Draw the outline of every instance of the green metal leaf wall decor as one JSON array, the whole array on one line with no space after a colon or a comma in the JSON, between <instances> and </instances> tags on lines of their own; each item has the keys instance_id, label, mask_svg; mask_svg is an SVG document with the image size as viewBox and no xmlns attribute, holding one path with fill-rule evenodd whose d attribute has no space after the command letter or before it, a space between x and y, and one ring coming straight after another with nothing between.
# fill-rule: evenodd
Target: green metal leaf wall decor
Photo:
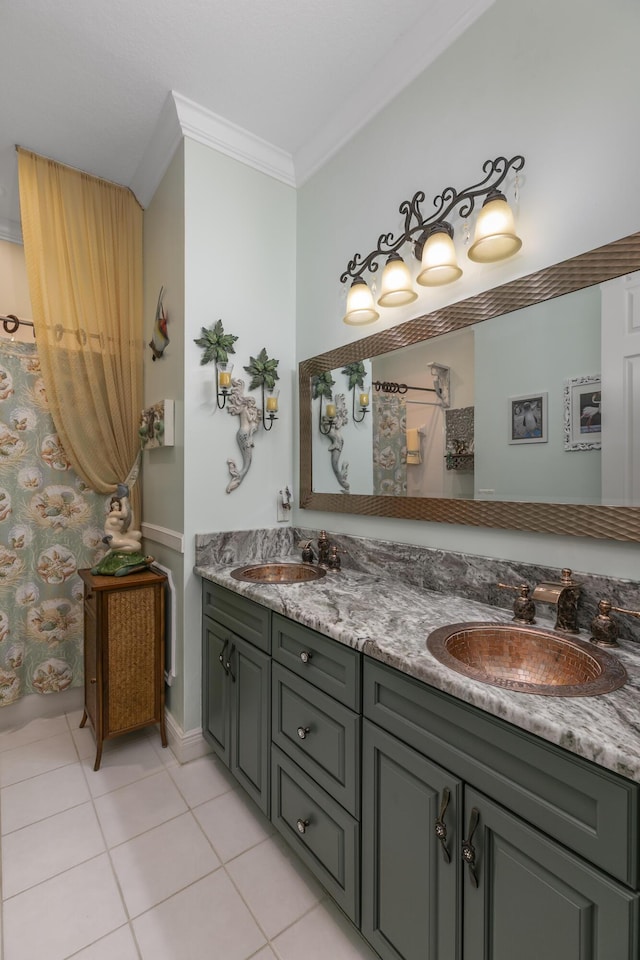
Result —
<instances>
[{"instance_id":1,"label":"green metal leaf wall decor","mask_svg":"<svg viewBox=\"0 0 640 960\"><path fill-rule=\"evenodd\" d=\"M257 358L250 356L250 364L242 369L252 377L248 389L253 390L265 385L268 390L274 389L275 381L279 379L277 368L279 361L275 359L270 359L267 354L266 348L262 348Z\"/></svg>"},{"instance_id":2,"label":"green metal leaf wall decor","mask_svg":"<svg viewBox=\"0 0 640 960\"><path fill-rule=\"evenodd\" d=\"M348 376L349 384L349 389L353 390L356 386L360 387L364 387L364 379L366 375L366 371L364 365L361 361L350 363L343 368L342 372Z\"/></svg>"},{"instance_id":3,"label":"green metal leaf wall decor","mask_svg":"<svg viewBox=\"0 0 640 960\"><path fill-rule=\"evenodd\" d=\"M213 327L209 329L202 327L202 337L193 341L205 351L200 362L203 365L212 362L227 362L229 353L235 353L234 344L238 337L231 334L225 334L221 318L219 319Z\"/></svg>"},{"instance_id":4,"label":"green metal leaf wall decor","mask_svg":"<svg viewBox=\"0 0 640 960\"><path fill-rule=\"evenodd\" d=\"M328 399L332 399L332 388L335 382L331 376L331 371L327 371L313 377L313 398L322 397Z\"/></svg>"}]
</instances>

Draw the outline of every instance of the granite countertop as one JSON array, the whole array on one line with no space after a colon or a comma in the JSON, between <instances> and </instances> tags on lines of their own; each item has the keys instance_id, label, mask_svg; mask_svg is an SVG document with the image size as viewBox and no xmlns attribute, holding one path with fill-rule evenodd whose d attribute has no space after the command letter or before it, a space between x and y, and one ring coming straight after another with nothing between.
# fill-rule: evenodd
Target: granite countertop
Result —
<instances>
[{"instance_id":1,"label":"granite countertop","mask_svg":"<svg viewBox=\"0 0 640 960\"><path fill-rule=\"evenodd\" d=\"M624 640L614 652L625 666L629 679L623 688L608 694L592 697L555 697L519 693L466 678L440 664L426 648L426 639L434 628L458 622L481 621L510 622L511 612L482 603L412 586L388 576L349 571L329 572L323 579L303 584L252 584L230 578L235 565L195 566L195 573L265 606L453 696L630 779L640 782L640 645ZM537 625L552 628L554 622L537 616Z\"/></svg>"}]
</instances>

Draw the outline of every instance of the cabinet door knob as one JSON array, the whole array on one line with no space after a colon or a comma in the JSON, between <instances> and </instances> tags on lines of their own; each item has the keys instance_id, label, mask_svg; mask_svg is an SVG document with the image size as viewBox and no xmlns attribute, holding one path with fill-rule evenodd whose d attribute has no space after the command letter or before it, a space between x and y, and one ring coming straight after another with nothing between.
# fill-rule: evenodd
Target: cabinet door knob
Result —
<instances>
[{"instance_id":1,"label":"cabinet door knob","mask_svg":"<svg viewBox=\"0 0 640 960\"><path fill-rule=\"evenodd\" d=\"M306 829L310 822L310 820L298 819L296 823L297 830L300 834L304 834L306 831Z\"/></svg>"},{"instance_id":2,"label":"cabinet door knob","mask_svg":"<svg viewBox=\"0 0 640 960\"><path fill-rule=\"evenodd\" d=\"M308 663L312 656L310 652L304 650L300 652L300 659L304 664Z\"/></svg>"},{"instance_id":3,"label":"cabinet door knob","mask_svg":"<svg viewBox=\"0 0 640 960\"><path fill-rule=\"evenodd\" d=\"M476 851L471 841L478 824L480 815L478 809L474 807L471 811L469 825L469 833L468 838L462 843L462 859L468 866L472 885L477 888L478 886L478 878L476 870Z\"/></svg>"},{"instance_id":4,"label":"cabinet door knob","mask_svg":"<svg viewBox=\"0 0 640 960\"><path fill-rule=\"evenodd\" d=\"M97 680L97 678L93 678L90 680L90 684L96 684Z\"/></svg>"},{"instance_id":5,"label":"cabinet door knob","mask_svg":"<svg viewBox=\"0 0 640 960\"><path fill-rule=\"evenodd\" d=\"M439 815L435 822L435 834L441 845L444 860L447 864L451 862L451 856L446 842L447 838L447 827L444 818L450 799L450 791L448 787L445 787L442 793Z\"/></svg>"},{"instance_id":6,"label":"cabinet door knob","mask_svg":"<svg viewBox=\"0 0 640 960\"><path fill-rule=\"evenodd\" d=\"M310 727L303 727L301 726L297 728L297 733L298 737L302 740L306 739L307 736L310 731Z\"/></svg>"}]
</instances>

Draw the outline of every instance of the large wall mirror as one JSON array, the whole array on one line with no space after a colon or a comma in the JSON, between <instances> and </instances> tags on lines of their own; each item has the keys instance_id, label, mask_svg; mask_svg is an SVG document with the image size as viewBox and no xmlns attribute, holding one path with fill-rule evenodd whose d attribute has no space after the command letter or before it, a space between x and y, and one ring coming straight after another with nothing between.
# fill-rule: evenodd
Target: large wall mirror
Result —
<instances>
[{"instance_id":1,"label":"large wall mirror","mask_svg":"<svg viewBox=\"0 0 640 960\"><path fill-rule=\"evenodd\" d=\"M640 273L640 237L639 233L300 363L299 369L301 506L309 509L636 541L640 538Z\"/></svg>"}]
</instances>

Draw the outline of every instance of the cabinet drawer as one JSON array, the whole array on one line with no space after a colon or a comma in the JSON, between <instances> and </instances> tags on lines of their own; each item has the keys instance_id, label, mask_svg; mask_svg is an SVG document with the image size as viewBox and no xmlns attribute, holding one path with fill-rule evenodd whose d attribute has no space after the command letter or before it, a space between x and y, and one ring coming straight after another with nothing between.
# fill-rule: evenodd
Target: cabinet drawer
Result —
<instances>
[{"instance_id":1,"label":"cabinet drawer","mask_svg":"<svg viewBox=\"0 0 640 960\"><path fill-rule=\"evenodd\" d=\"M633 888L638 885L640 786L484 712L365 656L363 675L363 712L367 718L496 800L516 814Z\"/></svg>"},{"instance_id":2,"label":"cabinet drawer","mask_svg":"<svg viewBox=\"0 0 640 960\"><path fill-rule=\"evenodd\" d=\"M321 635L310 629L274 613L272 629L274 659L289 669L353 710L359 711L361 702L360 657L359 652Z\"/></svg>"},{"instance_id":3,"label":"cabinet drawer","mask_svg":"<svg viewBox=\"0 0 640 960\"><path fill-rule=\"evenodd\" d=\"M272 670L272 738L275 743L354 816L359 817L360 743L361 717L278 664L274 664Z\"/></svg>"},{"instance_id":4,"label":"cabinet drawer","mask_svg":"<svg viewBox=\"0 0 640 960\"><path fill-rule=\"evenodd\" d=\"M270 610L250 600L207 580L203 580L203 593L202 598L203 614L223 625L265 652L270 654L271 648L269 628Z\"/></svg>"},{"instance_id":5,"label":"cabinet drawer","mask_svg":"<svg viewBox=\"0 0 640 960\"><path fill-rule=\"evenodd\" d=\"M348 917L358 926L359 920L359 825L339 804L328 795L284 754L275 745L272 749L272 820L274 825L306 865L320 881Z\"/></svg>"}]
</instances>

